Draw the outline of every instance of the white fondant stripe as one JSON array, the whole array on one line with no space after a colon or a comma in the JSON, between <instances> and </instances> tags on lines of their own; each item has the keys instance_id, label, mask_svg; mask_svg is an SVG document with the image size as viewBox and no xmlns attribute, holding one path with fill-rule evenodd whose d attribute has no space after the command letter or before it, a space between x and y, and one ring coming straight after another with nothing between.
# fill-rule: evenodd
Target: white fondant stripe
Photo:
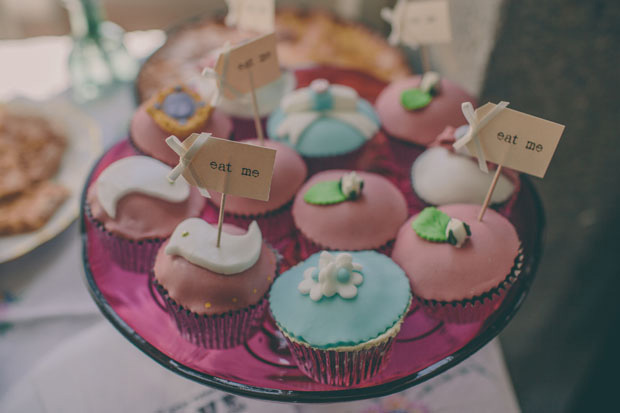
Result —
<instances>
[{"instance_id":1,"label":"white fondant stripe","mask_svg":"<svg viewBox=\"0 0 620 413\"><path fill-rule=\"evenodd\" d=\"M190 187L186 181L182 180L172 183L168 181L167 176L172 169L156 159L144 156L133 156L121 159L109 165L99 176L95 184L96 188L97 199L106 213L112 218L116 218L116 205L126 195L132 193L139 193L172 202L183 202L189 197Z\"/></svg>"},{"instance_id":2,"label":"white fondant stripe","mask_svg":"<svg viewBox=\"0 0 620 413\"><path fill-rule=\"evenodd\" d=\"M370 139L377 132L379 125L361 113L355 112L339 112L330 111L326 112L298 112L289 114L279 125L276 132L278 137L283 140L287 136L290 143L297 144L302 134L314 121L323 116L337 119L355 128L363 135L365 139Z\"/></svg>"}]
</instances>

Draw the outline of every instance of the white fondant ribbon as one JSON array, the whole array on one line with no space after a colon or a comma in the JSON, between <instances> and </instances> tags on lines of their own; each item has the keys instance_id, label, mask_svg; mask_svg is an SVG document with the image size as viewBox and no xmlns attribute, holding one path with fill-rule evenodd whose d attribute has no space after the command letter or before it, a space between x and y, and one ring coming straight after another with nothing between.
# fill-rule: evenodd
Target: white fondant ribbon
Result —
<instances>
[{"instance_id":1,"label":"white fondant ribbon","mask_svg":"<svg viewBox=\"0 0 620 413\"><path fill-rule=\"evenodd\" d=\"M478 134L480 130L484 128L487 124L505 108L509 105L510 102L502 101L481 119L479 121L476 116L475 111L471 102L463 102L461 107L464 116L469 124L469 129L466 135L456 141L452 146L457 150L463 147L473 139L475 146L479 167L483 172L488 173L488 168L486 162L486 158L481 146Z\"/></svg>"},{"instance_id":2,"label":"white fondant ribbon","mask_svg":"<svg viewBox=\"0 0 620 413\"><path fill-rule=\"evenodd\" d=\"M179 155L179 163L168 175L169 181L173 182L177 180L184 172L187 169L195 182L200 193L202 195L207 198L211 197L207 189L200 185L200 178L191 166L193 159L204 144L211 135L211 133L201 133L187 150L177 137L173 135L170 136L165 140L169 147Z\"/></svg>"},{"instance_id":3,"label":"white fondant ribbon","mask_svg":"<svg viewBox=\"0 0 620 413\"><path fill-rule=\"evenodd\" d=\"M311 87L298 90L283 99L281 107L286 116L278 126L275 134L282 139L286 137L292 144L296 145L304 131L319 118L326 117L336 119L351 126L360 132L365 139L370 139L377 131L379 127L377 122L357 110L358 95L354 89L341 85L331 85L328 90L319 92L331 94L330 102L331 108L324 110L315 109L315 95L311 89Z\"/></svg>"}]
</instances>

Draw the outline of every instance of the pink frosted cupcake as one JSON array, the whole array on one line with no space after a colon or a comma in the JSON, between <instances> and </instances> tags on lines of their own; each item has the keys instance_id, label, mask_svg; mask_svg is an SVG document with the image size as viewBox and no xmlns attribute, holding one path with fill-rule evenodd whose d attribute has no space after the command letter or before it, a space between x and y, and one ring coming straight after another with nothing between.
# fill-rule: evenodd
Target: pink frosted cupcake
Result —
<instances>
[{"instance_id":1,"label":"pink frosted cupcake","mask_svg":"<svg viewBox=\"0 0 620 413\"><path fill-rule=\"evenodd\" d=\"M438 207L429 207L406 222L399 231L391 258L404 269L409 278L414 295L431 316L450 323L468 323L483 320L492 314L500 305L506 293L521 271L523 258L520 241L514 228L508 220L493 210L487 210L481 223L477 219L480 205L456 204Z\"/></svg>"},{"instance_id":2,"label":"pink frosted cupcake","mask_svg":"<svg viewBox=\"0 0 620 413\"><path fill-rule=\"evenodd\" d=\"M133 272L145 273L150 269L155 255L160 245L173 231L178 224L188 217L200 216L205 204L205 200L196 189L192 188L182 179L172 184L168 182L167 175L172 169L153 158L142 156L133 156L121 159L111 164L102 172L88 189L85 208L86 216L97 229L97 233L104 249L109 252L113 261L122 268Z\"/></svg>"},{"instance_id":3,"label":"pink frosted cupcake","mask_svg":"<svg viewBox=\"0 0 620 413\"><path fill-rule=\"evenodd\" d=\"M335 250L366 250L375 249L389 255L396 233L407 217L407 203L401 192L387 179L379 175L367 172L338 170L332 170L316 174L300 189L293 204L293 218L300 235L298 240L303 259L322 249Z\"/></svg>"},{"instance_id":4,"label":"pink frosted cupcake","mask_svg":"<svg viewBox=\"0 0 620 413\"><path fill-rule=\"evenodd\" d=\"M428 146L448 125L462 125L466 122L461 109L462 102L476 102L471 96L457 85L433 72L429 72L422 76L414 76L394 81L382 91L375 102L375 106L383 128L389 138L389 142L394 156L398 162L409 166L415 157L420 151L420 146Z\"/></svg>"},{"instance_id":5,"label":"pink frosted cupcake","mask_svg":"<svg viewBox=\"0 0 620 413\"><path fill-rule=\"evenodd\" d=\"M225 209L225 221L242 228L247 229L252 221L257 221L266 241L271 244L275 244L280 240L290 235L294 230L294 226L291 211L291 205L296 193L307 177L307 168L301 157L291 148L283 144L265 139L263 146L277 150L275 160L269 200L263 201L231 195L226 196ZM211 190L211 202L219 208L221 197L219 193ZM243 142L260 146L258 139L251 139Z\"/></svg>"},{"instance_id":6,"label":"pink frosted cupcake","mask_svg":"<svg viewBox=\"0 0 620 413\"><path fill-rule=\"evenodd\" d=\"M161 91L156 96L140 105L133 116L130 127L130 141L138 152L155 158L171 166L175 166L178 162L178 155L166 144L165 139L171 135L175 135L182 141L193 133L208 132L217 137L228 139L231 135L233 126L230 118L201 99L199 95L184 86L176 86Z\"/></svg>"},{"instance_id":7,"label":"pink frosted cupcake","mask_svg":"<svg viewBox=\"0 0 620 413\"><path fill-rule=\"evenodd\" d=\"M244 344L260 326L266 311L268 290L277 273L277 261L274 251L263 242L257 223L251 224L247 232L239 228L225 224L220 247L216 247L217 228L198 218L191 218L179 224L169 240L164 243L157 254L152 274L154 287L164 301L166 310L174 320L181 334L189 341L201 347L222 349Z\"/></svg>"}]
</instances>

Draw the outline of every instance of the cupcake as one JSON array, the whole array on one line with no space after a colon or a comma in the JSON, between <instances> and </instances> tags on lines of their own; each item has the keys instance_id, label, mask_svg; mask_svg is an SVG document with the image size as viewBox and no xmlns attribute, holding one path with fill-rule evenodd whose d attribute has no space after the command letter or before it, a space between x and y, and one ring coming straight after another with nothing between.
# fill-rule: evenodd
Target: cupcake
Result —
<instances>
[{"instance_id":1,"label":"cupcake","mask_svg":"<svg viewBox=\"0 0 620 413\"><path fill-rule=\"evenodd\" d=\"M391 258L403 268L410 280L413 294L430 316L451 323L468 323L484 320L499 307L507 291L521 271L523 257L519 238L512 224L500 214L492 210L487 210L481 222L476 219L481 206L465 204L457 204L438 207L428 207L405 223L399 231Z\"/></svg>"},{"instance_id":2,"label":"cupcake","mask_svg":"<svg viewBox=\"0 0 620 413\"><path fill-rule=\"evenodd\" d=\"M292 212L295 225L299 231L299 246L303 258L323 249L336 250L365 250L376 249L389 255L394 238L400 227L407 218L407 205L403 195L392 183L382 176L367 172L353 172L341 170L331 170L316 174L301 188L295 199Z\"/></svg>"},{"instance_id":3,"label":"cupcake","mask_svg":"<svg viewBox=\"0 0 620 413\"><path fill-rule=\"evenodd\" d=\"M476 160L469 155L467 148L463 148L463 152L455 150L452 146L455 141L467 132L468 126L464 126L456 130L451 127L446 127L433 143L414 161L411 170L411 181L412 187L417 196L430 205L438 205L462 203L482 204L493 178L493 173L486 173L481 171ZM509 169L505 169L499 178L491 199L491 203L497 205L502 204L506 205L509 201L514 202L520 186L520 180L517 173ZM492 165L491 170L496 167Z\"/></svg>"},{"instance_id":4,"label":"cupcake","mask_svg":"<svg viewBox=\"0 0 620 413\"><path fill-rule=\"evenodd\" d=\"M233 135L235 140L249 139L257 136L251 93L246 93L234 99L230 99L221 94L217 104L218 109L230 116L233 123ZM265 131L268 116L278 108L283 97L293 91L296 86L296 78L292 71L282 70L280 77L276 80L255 90L258 112L263 129ZM210 95L216 91L218 86L215 76L202 75L199 88L204 91L203 95ZM214 67L223 48L219 48L211 53L200 64L202 70L207 69L206 73L212 73L210 69Z\"/></svg>"},{"instance_id":5,"label":"cupcake","mask_svg":"<svg viewBox=\"0 0 620 413\"><path fill-rule=\"evenodd\" d=\"M379 129L379 119L369 102L360 98L354 89L343 85L330 85L326 79L316 79L308 87L299 89L284 97L280 107L270 117L267 124L267 133L271 139L285 143L293 148L306 160L310 175L321 170L336 168L354 169L366 143L375 136Z\"/></svg>"},{"instance_id":6,"label":"cupcake","mask_svg":"<svg viewBox=\"0 0 620 413\"><path fill-rule=\"evenodd\" d=\"M192 188L182 179L172 184L168 182L167 177L171 168L157 160L144 156L133 156L120 159L109 165L96 179L88 189L85 208L86 216L97 229L96 233L102 243L103 248L109 252L113 261L122 268L131 271L143 273L148 271L151 267L153 259L160 245L173 231L178 224L186 218L199 216L204 208L205 200L196 189Z\"/></svg>"},{"instance_id":7,"label":"cupcake","mask_svg":"<svg viewBox=\"0 0 620 413\"><path fill-rule=\"evenodd\" d=\"M200 96L185 86L176 86L163 90L154 97L140 105L133 116L130 127L130 141L139 153L153 157L171 166L175 166L178 162L178 155L164 142L167 137L174 135L183 140L193 133L208 132L219 138L228 139L232 132L232 122L229 117L201 99Z\"/></svg>"},{"instance_id":8,"label":"cupcake","mask_svg":"<svg viewBox=\"0 0 620 413\"><path fill-rule=\"evenodd\" d=\"M219 349L235 347L247 341L260 326L266 311L268 290L277 273L277 264L275 252L263 242L260 230L256 223L251 224L247 231L224 223L220 247L216 246L217 228L199 218L190 218L179 224L168 241L163 244L157 254L151 275L154 288L163 300L165 308L175 322L181 335L189 341L201 347Z\"/></svg>"},{"instance_id":9,"label":"cupcake","mask_svg":"<svg viewBox=\"0 0 620 413\"><path fill-rule=\"evenodd\" d=\"M313 255L303 262L285 272L274 282L269 295L269 305L274 321L285 337L300 370L314 380L328 385L347 386L361 383L373 377L387 364L394 339L399 331L412 299L408 280L401 268L385 255L372 251L366 251L331 253L324 251Z\"/></svg>"},{"instance_id":10,"label":"cupcake","mask_svg":"<svg viewBox=\"0 0 620 413\"><path fill-rule=\"evenodd\" d=\"M382 91L375 102L375 106L383 128L389 138L389 142L394 156L398 162L409 166L422 147L427 146L449 125L460 125L466 122L461 109L461 103L467 101L475 101L470 95L458 86L434 72L428 72L423 76L414 76L394 81Z\"/></svg>"},{"instance_id":11,"label":"cupcake","mask_svg":"<svg viewBox=\"0 0 620 413\"><path fill-rule=\"evenodd\" d=\"M275 160L269 200L263 201L231 195L226 196L225 209L225 221L245 229L249 226L252 221L257 221L266 241L274 245L280 240L290 235L294 230L294 226L291 211L291 205L296 193L307 177L307 168L301 157L291 148L281 143L265 140L263 146L277 150ZM220 194L211 190L211 202L219 208L221 199ZM258 139L251 139L243 142L260 146Z\"/></svg>"}]
</instances>

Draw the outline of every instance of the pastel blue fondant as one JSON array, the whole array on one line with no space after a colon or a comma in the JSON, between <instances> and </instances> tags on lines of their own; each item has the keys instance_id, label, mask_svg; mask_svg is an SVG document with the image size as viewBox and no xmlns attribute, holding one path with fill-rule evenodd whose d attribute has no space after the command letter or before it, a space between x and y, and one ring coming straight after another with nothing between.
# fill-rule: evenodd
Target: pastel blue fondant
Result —
<instances>
[{"instance_id":1,"label":"pastel blue fondant","mask_svg":"<svg viewBox=\"0 0 620 413\"><path fill-rule=\"evenodd\" d=\"M267 124L267 132L270 139L282 142L294 148L297 152L306 157L317 157L341 155L354 151L363 145L367 140L356 128L338 120L327 117L321 117L306 129L301 135L296 145L290 143L287 136L281 137L277 137L276 132L278 127L282 121L287 115L280 107L269 118ZM367 100L359 99L357 105L358 111L364 114L379 125L380 121L371 104Z\"/></svg>"},{"instance_id":2,"label":"pastel blue fondant","mask_svg":"<svg viewBox=\"0 0 620 413\"><path fill-rule=\"evenodd\" d=\"M303 279L303 272L310 267L318 267L319 253L313 255L305 261L277 277L271 288L269 299L271 312L277 324L290 336L313 347L325 349L342 346L354 346L366 342L383 334L404 316L407 311L411 296L409 281L402 269L388 257L375 251L349 252L353 257L353 262L362 264L364 281L358 288L357 296L351 299L343 299L338 294L316 301L298 291L298 285Z\"/></svg>"},{"instance_id":3,"label":"pastel blue fondant","mask_svg":"<svg viewBox=\"0 0 620 413\"><path fill-rule=\"evenodd\" d=\"M311 276L314 281L318 282L318 278L319 272L318 268L313 271Z\"/></svg>"},{"instance_id":4,"label":"pastel blue fondant","mask_svg":"<svg viewBox=\"0 0 620 413\"><path fill-rule=\"evenodd\" d=\"M333 105L333 98L332 94L328 91L322 93L318 93L311 89L312 98L313 102L313 109L317 111L324 111L332 109Z\"/></svg>"},{"instance_id":5,"label":"pastel blue fondant","mask_svg":"<svg viewBox=\"0 0 620 413\"><path fill-rule=\"evenodd\" d=\"M349 281L350 277L350 272L345 268L340 268L340 269L337 274L337 280L342 283L346 283Z\"/></svg>"}]
</instances>

